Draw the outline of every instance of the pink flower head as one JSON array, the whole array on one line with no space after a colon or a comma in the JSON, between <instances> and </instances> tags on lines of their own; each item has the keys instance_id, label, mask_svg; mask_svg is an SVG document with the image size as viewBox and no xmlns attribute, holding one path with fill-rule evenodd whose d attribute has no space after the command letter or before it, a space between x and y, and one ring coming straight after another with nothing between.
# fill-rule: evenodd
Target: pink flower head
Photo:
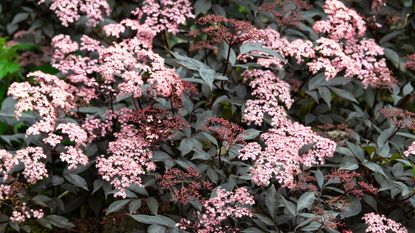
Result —
<instances>
[{"instance_id":1,"label":"pink flower head","mask_svg":"<svg viewBox=\"0 0 415 233\"><path fill-rule=\"evenodd\" d=\"M389 219L383 215L379 214L371 213L369 213L364 215L362 219L363 219L368 226L366 230L366 232L371 233L385 233L389 232L400 233L408 233L408 232L405 227L401 226L401 224L396 222L393 220Z\"/></svg>"},{"instance_id":2,"label":"pink flower head","mask_svg":"<svg viewBox=\"0 0 415 233\"><path fill-rule=\"evenodd\" d=\"M80 13L86 16L88 25L95 27L99 22L103 21L105 15L109 15L111 11L109 6L106 0L52 0L52 4L50 5L50 9L55 12L55 13L61 22L63 26L67 27L71 24L76 22L80 17ZM38 0L38 4L44 3L44 0Z\"/></svg>"},{"instance_id":3,"label":"pink flower head","mask_svg":"<svg viewBox=\"0 0 415 233\"><path fill-rule=\"evenodd\" d=\"M184 24L188 18L193 18L192 7L190 1L186 0L162 0L158 1L154 0L144 0L141 7L136 9L133 13L135 15L141 20L144 20L144 24L151 28L153 30L158 33L162 31L166 31L175 34L179 31L178 28L180 24Z\"/></svg>"},{"instance_id":4,"label":"pink flower head","mask_svg":"<svg viewBox=\"0 0 415 233\"><path fill-rule=\"evenodd\" d=\"M203 209L201 213L197 213L197 219L193 224L189 221L181 221L179 224L180 228L184 230L193 230L193 232L204 233L227 232L230 230L237 231L237 228L231 228L226 223L227 218L241 218L245 216L249 217L253 216L252 212L247 206L254 205L255 202L253 197L244 186L236 189L233 193L220 188L216 189L216 196L204 201L203 205Z\"/></svg>"}]
</instances>

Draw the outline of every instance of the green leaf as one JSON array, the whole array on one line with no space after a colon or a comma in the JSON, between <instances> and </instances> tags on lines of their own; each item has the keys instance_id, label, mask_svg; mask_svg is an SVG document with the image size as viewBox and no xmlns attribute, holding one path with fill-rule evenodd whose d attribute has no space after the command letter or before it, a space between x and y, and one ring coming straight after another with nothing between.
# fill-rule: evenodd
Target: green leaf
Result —
<instances>
[{"instance_id":1,"label":"green leaf","mask_svg":"<svg viewBox=\"0 0 415 233\"><path fill-rule=\"evenodd\" d=\"M170 218L166 217L167 216L157 215L153 216L149 215L130 215L131 217L137 221L142 223L151 225L154 224L165 226L172 228L176 228L176 222Z\"/></svg>"},{"instance_id":2,"label":"green leaf","mask_svg":"<svg viewBox=\"0 0 415 233\"><path fill-rule=\"evenodd\" d=\"M127 199L123 200L119 200L114 202L110 204L106 212L106 215L108 215L110 214L118 211L125 207L130 201L130 199Z\"/></svg>"},{"instance_id":3,"label":"green leaf","mask_svg":"<svg viewBox=\"0 0 415 233\"><path fill-rule=\"evenodd\" d=\"M25 20L29 17L29 13L19 13L15 15L11 23L12 24L17 24Z\"/></svg>"},{"instance_id":4,"label":"green leaf","mask_svg":"<svg viewBox=\"0 0 415 233\"><path fill-rule=\"evenodd\" d=\"M157 215L158 209L159 204L158 204L157 200L153 197L148 197L150 198L147 198L146 202L149 209L152 214Z\"/></svg>"},{"instance_id":5,"label":"green leaf","mask_svg":"<svg viewBox=\"0 0 415 233\"><path fill-rule=\"evenodd\" d=\"M141 200L139 199L134 199L136 200L132 200L129 205L129 209L128 207L130 214L132 214L136 211L141 207Z\"/></svg>"},{"instance_id":6,"label":"green leaf","mask_svg":"<svg viewBox=\"0 0 415 233\"><path fill-rule=\"evenodd\" d=\"M319 187L322 188L324 184L324 177L323 173L319 170L316 170L315 173L315 177L317 181Z\"/></svg>"},{"instance_id":7,"label":"green leaf","mask_svg":"<svg viewBox=\"0 0 415 233\"><path fill-rule=\"evenodd\" d=\"M254 129L250 128L250 129L245 130L237 136L241 136L239 137L245 140L250 140L254 139L260 135L261 131Z\"/></svg>"},{"instance_id":8,"label":"green leaf","mask_svg":"<svg viewBox=\"0 0 415 233\"><path fill-rule=\"evenodd\" d=\"M354 95L347 91L346 90L333 87L329 87L330 89L331 90L337 95L343 98L357 103L358 102L355 98Z\"/></svg>"},{"instance_id":9,"label":"green leaf","mask_svg":"<svg viewBox=\"0 0 415 233\"><path fill-rule=\"evenodd\" d=\"M203 13L208 11L211 7L212 5L211 1L207 0L197 0L194 5L194 9L195 13L196 16L203 12Z\"/></svg>"},{"instance_id":10,"label":"green leaf","mask_svg":"<svg viewBox=\"0 0 415 233\"><path fill-rule=\"evenodd\" d=\"M330 90L326 87L318 87L318 92L322 99L326 102L329 107L330 108L331 108L331 104L332 96Z\"/></svg>"},{"instance_id":11,"label":"green leaf","mask_svg":"<svg viewBox=\"0 0 415 233\"><path fill-rule=\"evenodd\" d=\"M261 221L267 225L271 226L275 225L273 220L266 216L262 214L256 213L254 213L255 217L256 217Z\"/></svg>"},{"instance_id":12,"label":"green leaf","mask_svg":"<svg viewBox=\"0 0 415 233\"><path fill-rule=\"evenodd\" d=\"M86 190L88 190L88 188L86 180L80 176L76 174L70 173L68 174L64 174L65 179L76 186L82 188Z\"/></svg>"},{"instance_id":13,"label":"green leaf","mask_svg":"<svg viewBox=\"0 0 415 233\"><path fill-rule=\"evenodd\" d=\"M297 204L297 212L299 212L306 208L310 208L314 202L315 198L315 196L314 192L306 192L298 199Z\"/></svg>"},{"instance_id":14,"label":"green leaf","mask_svg":"<svg viewBox=\"0 0 415 233\"><path fill-rule=\"evenodd\" d=\"M150 225L147 230L147 233L164 233L166 231L166 227L165 226L155 225Z\"/></svg>"},{"instance_id":15,"label":"green leaf","mask_svg":"<svg viewBox=\"0 0 415 233\"><path fill-rule=\"evenodd\" d=\"M287 200L282 196L281 195L282 199L281 199L283 203L289 214L293 215L291 216L295 216L297 215L296 206L295 204Z\"/></svg>"},{"instance_id":16,"label":"green leaf","mask_svg":"<svg viewBox=\"0 0 415 233\"><path fill-rule=\"evenodd\" d=\"M272 218L275 219L276 216L275 215L277 207L276 200L277 196L276 191L274 185L271 185L268 189L266 195L265 203L269 213Z\"/></svg>"},{"instance_id":17,"label":"green leaf","mask_svg":"<svg viewBox=\"0 0 415 233\"><path fill-rule=\"evenodd\" d=\"M62 216L54 215L49 215L43 218L51 224L57 227L62 228L71 228L76 226L72 223L66 218Z\"/></svg>"},{"instance_id":18,"label":"green leaf","mask_svg":"<svg viewBox=\"0 0 415 233\"><path fill-rule=\"evenodd\" d=\"M185 155L191 152L193 148L193 142L192 140L188 138L185 138L180 142L179 149L180 150L182 155Z\"/></svg>"}]
</instances>

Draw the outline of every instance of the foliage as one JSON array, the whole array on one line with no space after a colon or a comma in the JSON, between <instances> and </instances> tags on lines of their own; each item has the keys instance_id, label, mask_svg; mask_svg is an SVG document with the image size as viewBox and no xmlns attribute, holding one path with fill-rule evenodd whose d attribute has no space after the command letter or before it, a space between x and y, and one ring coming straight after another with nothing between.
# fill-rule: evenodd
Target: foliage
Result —
<instances>
[{"instance_id":1,"label":"foliage","mask_svg":"<svg viewBox=\"0 0 415 233\"><path fill-rule=\"evenodd\" d=\"M18 50L30 48L22 44L6 46L6 40L1 41L0 78L17 81L8 88L9 96L3 101L0 116L8 127L19 127L25 134L18 130L1 135L0 166L0 231L41 232L257 232L415 232L415 113L413 93L415 7L411 0L361 1L318 0L314 1L290 0L279 1L165 0L125 1L87 0L41 0L37 1L13 1L12 5L2 4L2 36L7 34L17 42L37 42L39 50L36 58L27 63L35 66L24 80L15 79L21 72L18 62L23 56Z\"/></svg>"}]
</instances>

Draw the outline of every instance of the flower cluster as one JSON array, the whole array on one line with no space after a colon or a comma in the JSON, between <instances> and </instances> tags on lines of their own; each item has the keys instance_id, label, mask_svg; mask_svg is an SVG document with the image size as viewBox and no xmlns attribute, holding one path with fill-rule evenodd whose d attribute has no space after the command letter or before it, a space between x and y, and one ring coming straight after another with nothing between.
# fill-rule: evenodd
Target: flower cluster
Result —
<instances>
[{"instance_id":1,"label":"flower cluster","mask_svg":"<svg viewBox=\"0 0 415 233\"><path fill-rule=\"evenodd\" d=\"M186 0L163 0L159 1L155 0L144 0L141 7L132 12L141 20L144 20L144 24L150 27L153 31L158 32L166 31L174 34L178 33L179 29L179 25L185 23L187 19L195 17L192 12L192 7L190 1Z\"/></svg>"},{"instance_id":2,"label":"flower cluster","mask_svg":"<svg viewBox=\"0 0 415 233\"><path fill-rule=\"evenodd\" d=\"M105 15L110 15L111 11L107 0L52 0L51 2L50 9L55 12L61 22L63 26L67 27L71 24L76 22L81 17L80 13L86 16L88 24L93 27L97 26L99 22L103 21ZM38 4L44 3L46 0L38 0Z\"/></svg>"},{"instance_id":3,"label":"flower cluster","mask_svg":"<svg viewBox=\"0 0 415 233\"><path fill-rule=\"evenodd\" d=\"M302 0L287 0L285 1L281 1L265 2L260 5L260 10L261 10L270 14L274 17L278 25L285 26L298 26L301 20L301 15L300 10L306 10L311 8L311 5L306 2Z\"/></svg>"},{"instance_id":4,"label":"flower cluster","mask_svg":"<svg viewBox=\"0 0 415 233\"><path fill-rule=\"evenodd\" d=\"M251 38L243 43L246 44L255 44L259 43L264 47L273 51L277 52L280 56L276 56L275 54L269 54L260 51L254 50L240 56L239 55L239 60L243 61L247 61L256 58L256 63L263 66L268 68L271 67L281 68L288 62L282 57L290 57L294 58L298 63L302 62L307 58L313 58L315 54L313 47L313 43L310 41L301 39L297 39L290 41L279 34L276 30L269 28L265 29L257 29L257 34L261 36Z\"/></svg>"},{"instance_id":5,"label":"flower cluster","mask_svg":"<svg viewBox=\"0 0 415 233\"><path fill-rule=\"evenodd\" d=\"M390 232L399 233L408 233L408 231L400 224L388 218L383 215L381 215L373 213L369 213L364 215L362 219L363 219L368 226L366 230L366 232L373 233L386 233L392 231Z\"/></svg>"},{"instance_id":6,"label":"flower cluster","mask_svg":"<svg viewBox=\"0 0 415 233\"><path fill-rule=\"evenodd\" d=\"M199 49L204 48L212 49L224 42L230 46L237 45L249 40L259 40L262 36L254 26L248 22L225 17L216 15L208 15L198 19L197 23L204 27L200 30L194 30L189 34L194 37L201 36L205 33L208 37L208 40L202 40L197 42L191 46L190 50L195 50Z\"/></svg>"},{"instance_id":7,"label":"flower cluster","mask_svg":"<svg viewBox=\"0 0 415 233\"><path fill-rule=\"evenodd\" d=\"M136 129L128 127L123 127L121 132L115 133L116 141L110 142L108 150L112 154L108 157L103 156L97 159L97 164L98 172L102 177L102 179L111 183L118 191L114 196L126 197L126 189L132 184L137 184L138 186L142 186L140 175L144 174L149 171L154 171L156 167L154 163L151 161L152 153L150 149L151 145L138 135L138 133Z\"/></svg>"},{"instance_id":8,"label":"flower cluster","mask_svg":"<svg viewBox=\"0 0 415 233\"><path fill-rule=\"evenodd\" d=\"M9 200L14 204L10 206L13 210L12 214L10 217L10 221L15 222L23 222L30 218L41 218L45 215L41 209L32 209L28 207L26 203L21 201L19 197L23 196L24 190L22 183L18 182L16 178L11 175L15 166L22 163L24 167L22 174L28 183L33 184L49 176L44 161L47 157L41 147L27 147L27 148L19 150L13 155L5 150L0 150L0 176L2 180L2 184L0 184L0 208L4 200Z\"/></svg>"},{"instance_id":9,"label":"flower cluster","mask_svg":"<svg viewBox=\"0 0 415 233\"><path fill-rule=\"evenodd\" d=\"M261 125L266 115L271 117L271 126L274 127L267 132L262 134L261 138L266 146L264 150L257 142L248 143L240 152L239 158L244 160L251 159L255 161L255 165L251 168L252 181L259 185L268 185L273 176L286 187L294 187L294 176L301 171L301 166L311 166L317 164L324 164L324 157L331 157L335 149L335 143L314 133L310 128L302 125L287 118L287 114L284 105L288 108L291 106L292 102L289 92L289 86L270 71L254 70L244 72L245 79L254 78L250 83L253 95L256 99L247 101L245 111L243 117L244 121L258 125Z\"/></svg>"},{"instance_id":10,"label":"flower cluster","mask_svg":"<svg viewBox=\"0 0 415 233\"><path fill-rule=\"evenodd\" d=\"M229 148L231 146L235 143L238 142L243 142L243 140L240 136L239 134L242 133L243 129L238 125L234 123L228 121L222 118L216 117L211 117L206 120L205 124L202 129L204 131L213 133L220 138L220 140L221 144Z\"/></svg>"},{"instance_id":11,"label":"flower cluster","mask_svg":"<svg viewBox=\"0 0 415 233\"><path fill-rule=\"evenodd\" d=\"M327 18L316 22L313 27L315 31L324 35L317 40L317 47L315 48L316 56L314 60L308 63L310 71L314 74L322 70L325 70L326 79L333 79L338 73L343 72L345 77L350 78L356 78L360 80L365 88L369 86L389 86L395 82L384 58L379 58L385 54L382 48L372 39L363 38L366 32L366 24L360 15L355 11L346 7L340 0L326 0L324 7L324 11L328 16Z\"/></svg>"},{"instance_id":12,"label":"flower cluster","mask_svg":"<svg viewBox=\"0 0 415 233\"><path fill-rule=\"evenodd\" d=\"M185 172L176 168L170 169L166 171L164 175L159 177L158 182L163 189L168 189L172 191L173 195L173 200L177 201L183 204L186 204L190 201L195 199L200 201L204 201L201 194L203 190L212 190L212 184L207 181L201 180L201 174L192 167L188 167Z\"/></svg>"},{"instance_id":13,"label":"flower cluster","mask_svg":"<svg viewBox=\"0 0 415 233\"><path fill-rule=\"evenodd\" d=\"M60 114L67 112L75 106L73 92L74 88L69 84L53 75L47 74L39 71L28 74L29 77L34 77L38 85L32 85L28 82L16 83L18 82L12 84L9 89L8 94L13 96L17 101L15 114L17 118L21 117L22 113L26 111L33 111L39 115L39 121L28 128L25 135L38 135L42 133L49 133L55 130L57 118L58 118Z\"/></svg>"},{"instance_id":14,"label":"flower cluster","mask_svg":"<svg viewBox=\"0 0 415 233\"><path fill-rule=\"evenodd\" d=\"M376 188L372 185L364 181L358 181L358 178L362 176L360 173L352 171L342 170L337 170L333 171L329 174L325 176L325 179L330 180L333 182L342 184L343 188L341 189L345 191L345 194L356 196L356 197L361 198L363 197L365 193L372 194L377 194L378 190L377 188Z\"/></svg>"},{"instance_id":15,"label":"flower cluster","mask_svg":"<svg viewBox=\"0 0 415 233\"><path fill-rule=\"evenodd\" d=\"M245 216L249 217L253 216L252 211L245 206L252 206L255 202L253 196L250 195L246 188L242 187L243 188L237 188L233 193L220 188L216 189L216 196L209 199L203 202L203 209L201 213L197 213L195 222L193 223L188 220L183 220L179 223L180 229L185 230L191 229L195 232L202 233L217 233L234 232L238 230L236 227L232 228L229 224L225 224L227 219L232 218L240 218Z\"/></svg>"},{"instance_id":16,"label":"flower cluster","mask_svg":"<svg viewBox=\"0 0 415 233\"><path fill-rule=\"evenodd\" d=\"M385 118L391 120L392 123L398 128L402 129L404 128L415 129L415 113L399 108L389 108L383 107L380 111Z\"/></svg>"}]
</instances>

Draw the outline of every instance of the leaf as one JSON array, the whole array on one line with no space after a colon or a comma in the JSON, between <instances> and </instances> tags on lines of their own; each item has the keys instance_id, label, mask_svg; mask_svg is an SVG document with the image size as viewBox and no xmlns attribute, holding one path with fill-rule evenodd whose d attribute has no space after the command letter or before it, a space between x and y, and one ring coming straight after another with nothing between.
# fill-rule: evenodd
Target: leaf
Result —
<instances>
[{"instance_id":1,"label":"leaf","mask_svg":"<svg viewBox=\"0 0 415 233\"><path fill-rule=\"evenodd\" d=\"M382 132L378 137L376 143L377 141L377 145L379 148L385 145L386 144L388 139L395 131L396 130L394 126L391 126L393 127L387 129L383 131Z\"/></svg>"},{"instance_id":2,"label":"leaf","mask_svg":"<svg viewBox=\"0 0 415 233\"><path fill-rule=\"evenodd\" d=\"M330 90L326 87L318 87L318 92L322 99L326 102L329 107L330 108L331 108L331 104L332 96Z\"/></svg>"},{"instance_id":3,"label":"leaf","mask_svg":"<svg viewBox=\"0 0 415 233\"><path fill-rule=\"evenodd\" d=\"M165 226L155 225L150 225L147 230L147 233L164 233L166 231L166 227Z\"/></svg>"},{"instance_id":4,"label":"leaf","mask_svg":"<svg viewBox=\"0 0 415 233\"><path fill-rule=\"evenodd\" d=\"M16 24L21 22L28 18L29 14L30 13L19 13L15 15L11 23L12 24Z\"/></svg>"},{"instance_id":5,"label":"leaf","mask_svg":"<svg viewBox=\"0 0 415 233\"><path fill-rule=\"evenodd\" d=\"M315 196L314 192L306 192L298 199L297 204L297 212L299 212L306 208L310 208L314 202L315 198Z\"/></svg>"},{"instance_id":6,"label":"leaf","mask_svg":"<svg viewBox=\"0 0 415 233\"><path fill-rule=\"evenodd\" d=\"M254 139L260 135L261 131L254 129L250 128L250 129L245 130L237 136L241 136L239 137L245 140L250 140Z\"/></svg>"},{"instance_id":7,"label":"leaf","mask_svg":"<svg viewBox=\"0 0 415 233\"><path fill-rule=\"evenodd\" d=\"M358 102L355 98L354 95L347 91L346 90L333 87L329 87L330 89L331 90L337 95L343 98L357 103Z\"/></svg>"},{"instance_id":8,"label":"leaf","mask_svg":"<svg viewBox=\"0 0 415 233\"><path fill-rule=\"evenodd\" d=\"M349 156L344 156L346 157L343 157L340 167L342 169L351 170L355 170L359 168L357 160L353 157Z\"/></svg>"},{"instance_id":9,"label":"leaf","mask_svg":"<svg viewBox=\"0 0 415 233\"><path fill-rule=\"evenodd\" d=\"M130 215L131 217L137 221L142 223L151 225L154 224L165 226L172 228L176 228L176 222L170 218L166 217L167 216L157 215L153 216L149 215Z\"/></svg>"},{"instance_id":10,"label":"leaf","mask_svg":"<svg viewBox=\"0 0 415 233\"><path fill-rule=\"evenodd\" d=\"M273 220L266 216L262 214L256 213L254 213L255 217L256 217L260 220L267 225L271 226L275 225L273 221Z\"/></svg>"},{"instance_id":11,"label":"leaf","mask_svg":"<svg viewBox=\"0 0 415 233\"><path fill-rule=\"evenodd\" d=\"M114 202L110 204L106 212L106 215L108 215L112 213L116 212L120 210L125 206L132 200L128 199L124 199L126 200L119 200Z\"/></svg>"},{"instance_id":12,"label":"leaf","mask_svg":"<svg viewBox=\"0 0 415 233\"><path fill-rule=\"evenodd\" d=\"M255 227L250 227L242 231L244 233L264 233L264 231L262 231L259 229Z\"/></svg>"},{"instance_id":13,"label":"leaf","mask_svg":"<svg viewBox=\"0 0 415 233\"><path fill-rule=\"evenodd\" d=\"M76 226L72 223L66 218L62 216L54 215L49 215L43 218L51 224L57 227L62 228L71 228Z\"/></svg>"},{"instance_id":14,"label":"leaf","mask_svg":"<svg viewBox=\"0 0 415 233\"><path fill-rule=\"evenodd\" d=\"M193 148L193 142L192 140L188 138L185 138L180 142L179 149L180 150L182 155L185 155L191 152Z\"/></svg>"},{"instance_id":15,"label":"leaf","mask_svg":"<svg viewBox=\"0 0 415 233\"><path fill-rule=\"evenodd\" d=\"M317 143L310 143L303 145L301 149L299 151L299 155L303 155L305 154L313 148L316 144Z\"/></svg>"},{"instance_id":16,"label":"leaf","mask_svg":"<svg viewBox=\"0 0 415 233\"><path fill-rule=\"evenodd\" d=\"M389 48L383 48L384 50L384 54L387 59L391 62L392 62L393 65L398 68L400 63L400 58L398 54L393 50Z\"/></svg>"},{"instance_id":17,"label":"leaf","mask_svg":"<svg viewBox=\"0 0 415 233\"><path fill-rule=\"evenodd\" d=\"M402 94L405 96L411 94L414 90L414 89L411 84L411 82L409 82L403 87Z\"/></svg>"},{"instance_id":18,"label":"leaf","mask_svg":"<svg viewBox=\"0 0 415 233\"><path fill-rule=\"evenodd\" d=\"M319 187L322 188L324 184L324 177L323 173L319 170L316 170L315 173L315 177L317 181Z\"/></svg>"},{"instance_id":19,"label":"leaf","mask_svg":"<svg viewBox=\"0 0 415 233\"><path fill-rule=\"evenodd\" d=\"M272 218L275 219L275 212L277 208L276 199L277 198L276 191L274 185L271 185L268 189L266 195L265 203L269 213Z\"/></svg>"},{"instance_id":20,"label":"leaf","mask_svg":"<svg viewBox=\"0 0 415 233\"><path fill-rule=\"evenodd\" d=\"M196 16L203 12L203 13L208 11L211 7L212 5L211 1L207 0L197 0L194 5L195 16Z\"/></svg>"},{"instance_id":21,"label":"leaf","mask_svg":"<svg viewBox=\"0 0 415 233\"><path fill-rule=\"evenodd\" d=\"M153 197L148 197L150 198L147 198L146 202L149 209L151 213L157 215L158 209L159 204L158 204L157 200Z\"/></svg>"},{"instance_id":22,"label":"leaf","mask_svg":"<svg viewBox=\"0 0 415 233\"><path fill-rule=\"evenodd\" d=\"M134 199L136 200L132 200L129 205L129 209L128 207L130 214L132 214L136 211L141 207L141 200L139 199Z\"/></svg>"},{"instance_id":23,"label":"leaf","mask_svg":"<svg viewBox=\"0 0 415 233\"><path fill-rule=\"evenodd\" d=\"M281 199L284 204L284 205L288 212L289 213L293 216L296 216L297 215L296 206L295 204L287 200L282 196L281 195L282 199Z\"/></svg>"},{"instance_id":24,"label":"leaf","mask_svg":"<svg viewBox=\"0 0 415 233\"><path fill-rule=\"evenodd\" d=\"M347 206L342 212L342 216L345 218L346 218L358 215L361 211L362 210L361 201L359 199L355 198Z\"/></svg>"},{"instance_id":25,"label":"leaf","mask_svg":"<svg viewBox=\"0 0 415 233\"><path fill-rule=\"evenodd\" d=\"M177 53L172 53L175 58L177 63L191 70L198 71L200 76L205 83L212 89L213 87L213 81L216 80L227 80L227 78L223 76L216 73L217 72L204 63L192 58L180 55Z\"/></svg>"},{"instance_id":26,"label":"leaf","mask_svg":"<svg viewBox=\"0 0 415 233\"><path fill-rule=\"evenodd\" d=\"M70 173L68 174L64 174L65 179L76 186L82 188L86 190L88 190L88 188L86 180L80 176L76 174Z\"/></svg>"},{"instance_id":27,"label":"leaf","mask_svg":"<svg viewBox=\"0 0 415 233\"><path fill-rule=\"evenodd\" d=\"M312 90L316 89L321 86L323 86L324 81L325 83L325 78L324 73L318 73L318 74L311 78L308 83L308 90Z\"/></svg>"},{"instance_id":28,"label":"leaf","mask_svg":"<svg viewBox=\"0 0 415 233\"><path fill-rule=\"evenodd\" d=\"M381 174L385 177L387 178L387 176L380 165L376 163L372 162L366 162L362 164L371 170L377 172Z\"/></svg>"},{"instance_id":29,"label":"leaf","mask_svg":"<svg viewBox=\"0 0 415 233\"><path fill-rule=\"evenodd\" d=\"M93 194L99 190L103 187L103 182L104 184L103 180L99 179L95 179L97 180L94 180L93 185L93 190L92 194Z\"/></svg>"}]
</instances>

